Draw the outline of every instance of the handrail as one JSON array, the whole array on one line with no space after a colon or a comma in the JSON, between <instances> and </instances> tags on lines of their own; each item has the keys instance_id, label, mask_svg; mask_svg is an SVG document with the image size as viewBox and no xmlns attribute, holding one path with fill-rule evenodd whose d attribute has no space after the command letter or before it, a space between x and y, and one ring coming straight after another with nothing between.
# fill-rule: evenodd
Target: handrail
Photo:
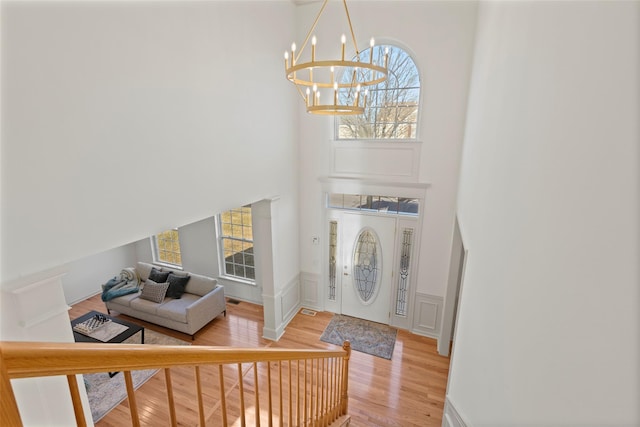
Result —
<instances>
[{"instance_id":1,"label":"handrail","mask_svg":"<svg viewBox=\"0 0 640 427\"><path fill-rule=\"evenodd\" d=\"M289 364L288 384L283 386L282 373L274 381L279 390L271 390L271 380L269 380L269 393L281 393L288 388L288 395L300 400L307 397L307 384L296 393L291 394L292 386L291 365L298 361L295 365L305 369L294 373L300 389L300 378L307 378L307 362L310 366L309 385L312 398L328 397L325 407L312 407L307 414L306 407L302 418L309 417L309 425L328 425L339 417L345 415L347 410L348 363L350 355L350 346L347 340L341 350L257 348L243 348L200 346L171 346L131 344L24 342L0 341L0 368L2 375L0 391L3 397L0 425L16 425L15 419L20 419L10 379L67 375L78 425L85 425L74 375L103 372L122 371L128 384L131 370L165 369L166 387L169 401L174 400L171 384L170 368L181 366L196 366L196 384L199 401L201 397L198 370L200 366L219 365L221 370L223 365L238 365L241 389L243 375L241 369L242 363L252 363L257 380L257 363L266 363L268 374L272 362L277 362L280 371L282 361ZM135 401L132 386L128 397L134 404L131 411L133 425L138 425ZM198 402L201 420L203 419L202 403ZM289 409L298 406L299 402L291 402ZM224 390L220 390L221 402L224 402ZM286 418L286 413L278 415ZM225 409L222 417L226 417Z\"/></svg>"}]
</instances>

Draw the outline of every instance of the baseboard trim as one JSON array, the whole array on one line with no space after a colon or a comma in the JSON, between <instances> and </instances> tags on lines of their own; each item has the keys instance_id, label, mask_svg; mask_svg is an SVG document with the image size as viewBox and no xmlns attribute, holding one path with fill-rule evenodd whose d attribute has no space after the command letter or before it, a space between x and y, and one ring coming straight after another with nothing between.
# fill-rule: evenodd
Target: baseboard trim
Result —
<instances>
[{"instance_id":1,"label":"baseboard trim","mask_svg":"<svg viewBox=\"0 0 640 427\"><path fill-rule=\"evenodd\" d=\"M462 416L453 403L447 394L445 401L443 416L443 427L470 427L470 424L466 423L463 416Z\"/></svg>"}]
</instances>

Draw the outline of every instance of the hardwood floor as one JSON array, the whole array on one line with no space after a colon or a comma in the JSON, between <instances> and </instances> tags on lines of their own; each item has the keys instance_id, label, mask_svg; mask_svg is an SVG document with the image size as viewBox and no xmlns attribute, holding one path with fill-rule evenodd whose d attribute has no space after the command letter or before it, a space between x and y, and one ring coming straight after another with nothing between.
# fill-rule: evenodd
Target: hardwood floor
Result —
<instances>
[{"instance_id":1,"label":"hardwood floor","mask_svg":"<svg viewBox=\"0 0 640 427\"><path fill-rule=\"evenodd\" d=\"M388 360L355 351L351 354L349 382L349 412L352 426L441 426L449 363L449 358L438 355L435 340L399 330L392 359ZM220 316L197 333L192 343L198 345L249 347L320 348L335 349L334 345L322 342L319 338L332 317L332 313L320 312L314 317L298 313L289 324L283 337L277 343L262 338L263 314L261 306L241 301L238 305L227 303L227 317ZM141 421L148 426L168 425L164 387L164 376L160 372L139 388L136 395ZM185 368L172 369L172 375L179 425L198 425L197 403L188 389L193 381L193 370ZM130 425L128 405L126 400L96 423L97 427ZM73 306L69 312L70 318L74 319L91 310L107 312L98 294L97 295ZM144 327L191 342L190 336L122 315L124 319L140 324ZM207 411L207 425L220 425L215 405ZM214 384L218 381L217 372L204 372L204 381ZM224 372L225 383L232 387L237 378L232 371ZM205 401L216 401L215 391L205 390Z\"/></svg>"}]
</instances>

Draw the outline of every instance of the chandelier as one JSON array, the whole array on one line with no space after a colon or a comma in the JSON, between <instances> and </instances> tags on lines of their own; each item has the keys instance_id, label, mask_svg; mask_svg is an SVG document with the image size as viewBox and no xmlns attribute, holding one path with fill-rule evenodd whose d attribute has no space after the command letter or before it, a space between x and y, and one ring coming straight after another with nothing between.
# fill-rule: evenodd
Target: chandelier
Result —
<instances>
[{"instance_id":1,"label":"chandelier","mask_svg":"<svg viewBox=\"0 0 640 427\"><path fill-rule=\"evenodd\" d=\"M378 58L378 63L383 61L383 65L374 64L374 38L371 39L368 51L370 59L362 61L360 57L362 53L358 49L355 35L352 26L346 0L342 0L355 52L355 57L351 60L345 60L346 36L341 35L341 59L316 59L316 52L317 40L315 34L311 39L311 47L310 54L304 56L309 59L301 60L303 52L307 45L329 0L325 0L299 51L297 51L295 42L291 47L291 51L286 51L284 55L286 76L295 86L305 103L307 112L312 114L333 115L354 115L363 113L367 103L368 87L384 81L387 77L388 49L384 53L384 58L379 51Z\"/></svg>"}]
</instances>

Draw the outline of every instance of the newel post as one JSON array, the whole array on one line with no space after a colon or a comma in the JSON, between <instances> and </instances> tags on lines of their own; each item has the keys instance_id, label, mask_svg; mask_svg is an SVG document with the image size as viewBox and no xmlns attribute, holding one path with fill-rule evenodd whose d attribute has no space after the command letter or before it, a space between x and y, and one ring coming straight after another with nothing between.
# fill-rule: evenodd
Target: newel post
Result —
<instances>
[{"instance_id":1,"label":"newel post","mask_svg":"<svg viewBox=\"0 0 640 427\"><path fill-rule=\"evenodd\" d=\"M343 349L348 353L344 356L343 363L343 371L342 394L342 402L341 415L346 415L348 410L348 386L349 366L349 362L351 351L350 341L346 340L343 344Z\"/></svg>"}]
</instances>

